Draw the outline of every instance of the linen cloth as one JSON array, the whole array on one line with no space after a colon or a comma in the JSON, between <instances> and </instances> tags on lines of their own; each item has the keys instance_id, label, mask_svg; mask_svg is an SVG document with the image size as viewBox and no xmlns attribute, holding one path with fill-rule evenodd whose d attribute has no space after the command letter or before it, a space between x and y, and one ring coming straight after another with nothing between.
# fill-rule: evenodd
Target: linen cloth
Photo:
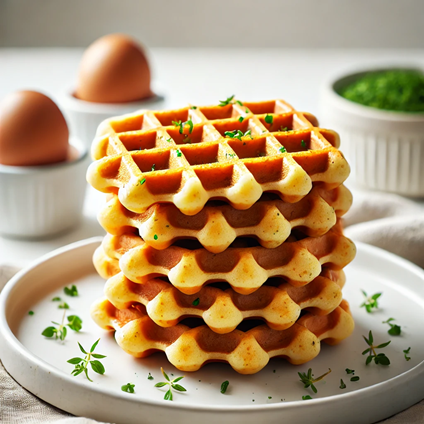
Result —
<instances>
[{"instance_id":1,"label":"linen cloth","mask_svg":"<svg viewBox=\"0 0 424 424\"><path fill-rule=\"evenodd\" d=\"M355 202L345 219L346 235L356 241L361 241L375 245L408 259L418 265L424 268L424 207L411 200L406 199L399 196L379 193L365 194L355 193ZM72 416L44 402L24 389L10 377L0 362L0 424L37 424L49 422L56 424L92 424L98 422L90 419ZM380 422L382 424L424 424L424 400L394 416ZM19 269L2 266L0 270L0 291L8 281Z\"/></svg>"}]
</instances>

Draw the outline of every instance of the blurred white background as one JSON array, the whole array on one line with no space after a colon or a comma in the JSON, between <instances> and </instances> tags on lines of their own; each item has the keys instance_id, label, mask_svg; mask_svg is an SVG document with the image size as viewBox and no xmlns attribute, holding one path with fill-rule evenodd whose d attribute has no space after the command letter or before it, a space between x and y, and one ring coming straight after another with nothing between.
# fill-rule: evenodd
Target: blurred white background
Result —
<instances>
[{"instance_id":1,"label":"blurred white background","mask_svg":"<svg viewBox=\"0 0 424 424\"><path fill-rule=\"evenodd\" d=\"M124 32L135 37L150 47L273 47L296 48L424 48L424 0L215 0L211 1L189 0L0 0L0 47L84 47L102 35L114 32Z\"/></svg>"}]
</instances>

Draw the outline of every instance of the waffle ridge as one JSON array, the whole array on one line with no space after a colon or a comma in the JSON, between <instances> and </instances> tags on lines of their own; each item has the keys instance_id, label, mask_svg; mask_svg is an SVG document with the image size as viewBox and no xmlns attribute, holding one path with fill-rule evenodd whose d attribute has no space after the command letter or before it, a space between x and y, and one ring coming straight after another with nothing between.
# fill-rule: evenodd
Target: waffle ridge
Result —
<instances>
[{"instance_id":1,"label":"waffle ridge","mask_svg":"<svg viewBox=\"0 0 424 424\"><path fill-rule=\"evenodd\" d=\"M202 318L207 326L216 333L223 334L233 331L244 319L255 318L263 319L271 329L283 330L294 324L299 317L302 310L310 311L316 315L326 315L332 312L340 303L342 299L342 290L345 280L343 271L324 270L317 278L304 287L295 287L280 279L274 279L273 285L264 285L251 295L240 295L231 288L224 290L215 287L205 286L196 295L185 295L178 290L169 283L159 279L153 279L143 284L136 284L126 278L122 272L115 275L108 279L105 286L105 297L118 309L127 309L138 303L145 305L148 316L160 327L171 327L188 317L197 317Z\"/></svg>"},{"instance_id":2,"label":"waffle ridge","mask_svg":"<svg viewBox=\"0 0 424 424\"><path fill-rule=\"evenodd\" d=\"M314 238L310 237L301 240L286 242L274 249L268 249L261 247L231 247L221 254L213 254L202 248L193 250L173 245L163 250L157 250L145 244L139 236L129 234L118 236L106 236L94 256L94 263L97 270L103 277L108 278L109 269L116 270L121 269L127 278L136 283L142 283L158 276L166 276L177 289L186 294L196 294L206 284L217 281L226 281L238 293L247 295L255 291L271 277L282 277L294 286L302 286L310 282L320 274L324 265L333 269L341 269L353 259L356 252L354 244L342 234L337 225L323 236Z\"/></svg>"},{"instance_id":3,"label":"waffle ridge","mask_svg":"<svg viewBox=\"0 0 424 424\"><path fill-rule=\"evenodd\" d=\"M194 215L202 210L208 199L220 199L229 202L235 209L244 210L249 208L266 192L276 192L285 202L297 202L311 191L312 183L319 183L327 189L333 189L342 184L350 172L349 167L338 147L339 138L336 132L319 128L317 119L313 115L296 111L281 99L276 101L235 103L226 106L190 107L168 111L141 111L104 121L100 126L92 146L92 155L95 160L88 169L87 178L90 184L100 191L117 194L122 205L132 212L142 213L155 203L173 203L184 215ZM241 131L237 137L229 138L228 132ZM272 117L272 124L266 121L267 115ZM192 123L177 126L173 122Z\"/></svg>"},{"instance_id":4,"label":"waffle ridge","mask_svg":"<svg viewBox=\"0 0 424 424\"><path fill-rule=\"evenodd\" d=\"M292 204L273 199L267 199L265 195L248 210L237 210L226 204L206 204L202 211L193 216L184 215L173 204L154 204L145 213L139 214L130 211L123 206L116 195L104 206L98 215L99 222L108 233L114 235L120 235L138 228L140 235L146 244L159 250L167 248L177 240L183 238L195 238L209 251L213 253L223 252L238 237L248 236L255 237L264 248L274 248L280 246L289 236L293 228L301 227L305 234L316 237L327 233L336 223L337 217L343 216L351 206L352 198L351 194L345 186L341 185L329 192L318 187L313 188L311 192L298 202Z\"/></svg>"},{"instance_id":5,"label":"waffle ridge","mask_svg":"<svg viewBox=\"0 0 424 424\"><path fill-rule=\"evenodd\" d=\"M305 315L289 328L279 331L270 328L264 324L247 331L234 330L227 334L216 334L206 324L193 328L180 324L167 328L158 327L146 314L142 307L120 310L116 309L107 299L101 299L92 306L91 313L93 319L101 327L108 330L115 330L115 338L119 346L128 353L136 357L145 357L157 351L164 351L170 363L181 371L196 371L208 362L223 361L228 363L240 374L253 374L265 367L271 357L280 357L286 359L293 364L302 364L311 360L319 354L321 340L331 344L337 344L352 333L354 326L348 304L345 300L330 314L323 316Z\"/></svg>"}]
</instances>

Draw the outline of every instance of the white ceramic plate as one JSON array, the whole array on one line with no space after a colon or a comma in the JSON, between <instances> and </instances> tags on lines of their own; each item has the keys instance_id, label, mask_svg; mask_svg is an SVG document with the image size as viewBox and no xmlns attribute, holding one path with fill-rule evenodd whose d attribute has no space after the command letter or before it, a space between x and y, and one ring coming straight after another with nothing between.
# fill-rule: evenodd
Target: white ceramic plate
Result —
<instances>
[{"instance_id":1,"label":"white ceramic plate","mask_svg":"<svg viewBox=\"0 0 424 424\"><path fill-rule=\"evenodd\" d=\"M402 410L424 398L424 272L410 263L384 251L358 243L357 259L347 268L347 284L344 290L345 297L350 303L356 323L355 334L335 348L323 344L321 355L306 365L294 366L274 358L259 374L248 376L239 375L226 364L209 364L196 373L187 374L181 383L188 391L184 393L175 393L173 402L163 400L164 390L153 386L162 379L160 367L177 377L183 374L168 364L164 354L160 353L145 359L137 360L123 352L116 344L112 335L100 329L89 318L89 307L93 300L102 295L104 281L96 274L90 258L101 240L97 238L83 241L62 248L44 257L14 277L7 285L0 296L0 356L5 367L20 384L47 402L74 414L109 422L158 424L166 422L177 424L190 422L213 423L303 423L311 420L315 423L372 423ZM81 354L77 345L78 340L87 350L98 337L100 342L96 351L107 356L103 361L106 371L104 376L89 372L95 382L91 383L82 375L71 377L72 366L66 360ZM52 321L60 321L63 313L51 299L58 295L70 305L69 314L76 314L83 319L83 329L79 334L69 330L65 341L47 339L40 334ZM391 344L383 350L392 361L390 366L365 365L365 357L360 353L367 347L361 335L367 335L369 330L373 331L375 341L381 343L391 340ZM322 381L317 383L318 395L304 388L296 373L306 371L310 366L316 377L331 368L332 372ZM359 306L362 302L361 287L369 293L382 292L379 311L369 314ZM388 325L381 322L393 316L402 328L402 336L388 336ZM79 297L68 297L63 292L63 287L75 284L80 292ZM135 383L135 394L124 393L119 388L126 383ZM359 382L351 382L345 368L354 369ZM226 394L220 394L221 383L228 379L230 384ZM403 351L409 347L411 360L406 362ZM301 401L302 395L311 395L313 400ZM339 389L341 378L348 387ZM155 380L146 379L150 371Z\"/></svg>"}]
</instances>

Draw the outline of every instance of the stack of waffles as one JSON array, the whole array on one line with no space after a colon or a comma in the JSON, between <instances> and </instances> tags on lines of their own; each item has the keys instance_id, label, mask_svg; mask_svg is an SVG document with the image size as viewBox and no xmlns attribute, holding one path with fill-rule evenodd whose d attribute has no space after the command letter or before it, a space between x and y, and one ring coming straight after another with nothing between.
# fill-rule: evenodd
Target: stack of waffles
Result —
<instances>
[{"instance_id":1,"label":"stack of waffles","mask_svg":"<svg viewBox=\"0 0 424 424\"><path fill-rule=\"evenodd\" d=\"M99 214L99 221L108 233L94 255L94 264L100 275L106 279L105 296L92 306L92 317L102 328L116 332L115 339L123 350L136 357L144 357L156 351L164 351L169 361L180 370L195 371L208 362L228 362L238 373L251 374L263 369L271 357L282 357L294 364L303 364L319 354L321 340L334 345L351 334L354 324L347 302L342 299L342 288L345 282L344 268L355 256L355 247L351 241L343 236L339 219L351 206L351 193L342 185L349 173L349 167L339 149L339 137L334 131L319 128L316 118L312 114L298 112L282 100L260 102L233 102L220 106L199 107L193 106L171 111L143 111L107 120L100 125L92 149L94 161L88 170L88 180L93 187L108 194L108 201Z\"/></svg>"}]
</instances>

